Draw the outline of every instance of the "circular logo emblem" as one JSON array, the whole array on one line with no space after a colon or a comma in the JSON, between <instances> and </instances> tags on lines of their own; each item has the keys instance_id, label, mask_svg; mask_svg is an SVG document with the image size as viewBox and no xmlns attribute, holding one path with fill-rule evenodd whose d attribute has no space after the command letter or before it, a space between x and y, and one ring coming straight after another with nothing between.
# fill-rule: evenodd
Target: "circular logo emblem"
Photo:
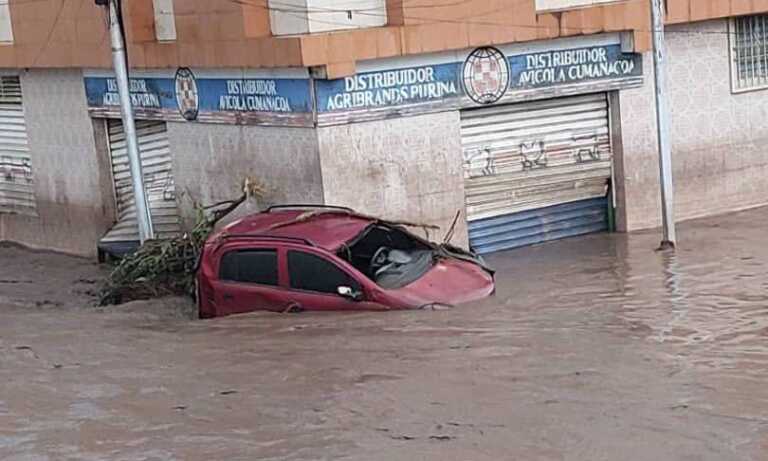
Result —
<instances>
[{"instance_id":1,"label":"circular logo emblem","mask_svg":"<svg viewBox=\"0 0 768 461\"><path fill-rule=\"evenodd\" d=\"M508 60L498 49L491 47L483 47L475 50L469 55L464 64L463 73L463 80L466 92L471 99L480 104L491 104L499 100L506 92L509 84L510 74Z\"/></svg>"},{"instance_id":2,"label":"circular logo emblem","mask_svg":"<svg viewBox=\"0 0 768 461\"><path fill-rule=\"evenodd\" d=\"M183 118L189 121L193 121L197 119L199 108L199 100L197 84L193 72L188 68L179 68L176 73L175 80L175 88L178 107Z\"/></svg>"}]
</instances>

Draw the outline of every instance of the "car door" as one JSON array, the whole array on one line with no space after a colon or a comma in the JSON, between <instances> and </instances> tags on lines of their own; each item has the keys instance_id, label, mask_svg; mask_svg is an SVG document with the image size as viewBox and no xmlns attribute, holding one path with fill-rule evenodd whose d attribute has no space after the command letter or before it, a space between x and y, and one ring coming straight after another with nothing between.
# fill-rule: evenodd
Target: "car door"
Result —
<instances>
[{"instance_id":1,"label":"car door","mask_svg":"<svg viewBox=\"0 0 768 461\"><path fill-rule=\"evenodd\" d=\"M286 297L286 290L280 286L279 253L277 248L268 246L251 246L230 248L223 251L220 259L218 279L215 283L215 300L217 307L217 315L225 315L249 312L260 310L283 311L288 307L289 301Z\"/></svg>"},{"instance_id":2,"label":"car door","mask_svg":"<svg viewBox=\"0 0 768 461\"><path fill-rule=\"evenodd\" d=\"M323 255L317 253L295 249L288 249L286 253L289 288L289 295L296 309L307 310L387 310L385 306L370 301L363 284L347 271ZM358 295L357 299L339 294L339 287L346 287Z\"/></svg>"}]
</instances>

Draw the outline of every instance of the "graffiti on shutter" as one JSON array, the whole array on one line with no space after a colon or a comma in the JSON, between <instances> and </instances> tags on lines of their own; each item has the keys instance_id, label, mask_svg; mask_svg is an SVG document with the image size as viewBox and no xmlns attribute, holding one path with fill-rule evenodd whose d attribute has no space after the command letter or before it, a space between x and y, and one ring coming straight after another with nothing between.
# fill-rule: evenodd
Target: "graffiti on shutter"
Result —
<instances>
[{"instance_id":1,"label":"graffiti on shutter","mask_svg":"<svg viewBox=\"0 0 768 461\"><path fill-rule=\"evenodd\" d=\"M607 228L605 196L610 178L612 161L607 98L605 93L586 95L480 108L461 111L461 125L465 180L466 205L471 245L479 252L494 251Z\"/></svg>"}]
</instances>

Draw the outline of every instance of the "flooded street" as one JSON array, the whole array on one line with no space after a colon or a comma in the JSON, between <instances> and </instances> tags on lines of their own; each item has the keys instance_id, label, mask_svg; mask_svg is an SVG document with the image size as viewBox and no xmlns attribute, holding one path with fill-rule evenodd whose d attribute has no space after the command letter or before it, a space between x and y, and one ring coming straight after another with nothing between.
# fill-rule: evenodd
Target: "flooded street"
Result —
<instances>
[{"instance_id":1,"label":"flooded street","mask_svg":"<svg viewBox=\"0 0 768 461\"><path fill-rule=\"evenodd\" d=\"M487 259L498 271L498 293L487 301L440 312L252 314L208 321L156 318L138 308L100 311L85 304L102 270L86 261L11 248L0 248L0 451L1 460L494 460L768 460L768 208L680 225L680 247L675 254L657 252L659 233L595 235L495 255Z\"/></svg>"}]
</instances>

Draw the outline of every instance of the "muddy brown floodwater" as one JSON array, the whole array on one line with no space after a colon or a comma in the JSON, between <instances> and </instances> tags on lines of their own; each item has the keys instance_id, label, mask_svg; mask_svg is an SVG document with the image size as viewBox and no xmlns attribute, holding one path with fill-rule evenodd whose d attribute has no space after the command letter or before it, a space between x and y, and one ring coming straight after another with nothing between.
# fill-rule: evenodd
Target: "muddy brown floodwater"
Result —
<instances>
[{"instance_id":1,"label":"muddy brown floodwater","mask_svg":"<svg viewBox=\"0 0 768 461\"><path fill-rule=\"evenodd\" d=\"M169 309L163 302L126 309L99 311L87 306L90 282L104 272L86 261L10 248L0 249L0 456L1 460L590 460L768 460L768 208L738 214L687 223L680 227L681 246L675 254L654 252L659 234L595 235L495 255L487 259L499 270L497 296L486 301L441 312L266 314L254 314L207 321L189 321L152 313Z\"/></svg>"}]
</instances>

